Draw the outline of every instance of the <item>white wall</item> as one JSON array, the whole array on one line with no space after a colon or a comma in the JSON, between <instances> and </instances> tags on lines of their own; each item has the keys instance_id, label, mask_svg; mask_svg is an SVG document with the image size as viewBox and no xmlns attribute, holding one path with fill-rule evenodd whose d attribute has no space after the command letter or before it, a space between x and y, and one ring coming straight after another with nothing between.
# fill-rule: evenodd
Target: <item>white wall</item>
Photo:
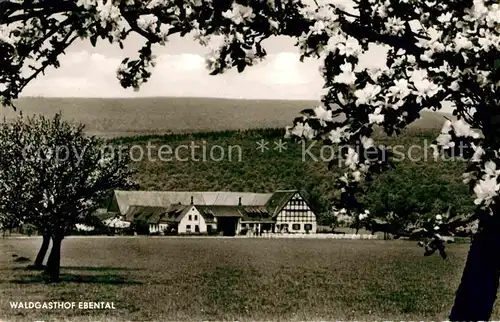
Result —
<instances>
[{"instance_id":1,"label":"white wall","mask_svg":"<svg viewBox=\"0 0 500 322\"><path fill-rule=\"evenodd\" d=\"M193 207L192 205L188 211L181 220L178 227L178 233L195 233L195 227L198 226L200 233L207 233L207 225L204 219L194 205Z\"/></svg>"},{"instance_id":2,"label":"white wall","mask_svg":"<svg viewBox=\"0 0 500 322\"><path fill-rule=\"evenodd\" d=\"M151 233L155 233L163 231L160 229L160 225L158 224L151 224L150 222L149 227L149 232Z\"/></svg>"},{"instance_id":3,"label":"white wall","mask_svg":"<svg viewBox=\"0 0 500 322\"><path fill-rule=\"evenodd\" d=\"M307 224L311 225L312 229L308 233L316 233L317 229L317 223L315 214L311 210L300 195L299 193L296 193L280 212L277 216L276 227L276 232L279 232L278 226L279 228L283 224L288 224L288 231L291 233L306 233L305 226ZM298 229L294 229L294 225L298 225ZM294 204L293 200L300 204Z\"/></svg>"}]
</instances>

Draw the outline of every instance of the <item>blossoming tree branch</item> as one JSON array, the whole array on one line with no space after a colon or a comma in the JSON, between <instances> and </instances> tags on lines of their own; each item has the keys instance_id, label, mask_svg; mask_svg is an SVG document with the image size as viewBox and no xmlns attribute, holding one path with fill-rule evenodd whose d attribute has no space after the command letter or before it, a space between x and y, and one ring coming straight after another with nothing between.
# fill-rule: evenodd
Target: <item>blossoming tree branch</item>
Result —
<instances>
[{"instance_id":1,"label":"blossoming tree branch","mask_svg":"<svg viewBox=\"0 0 500 322\"><path fill-rule=\"evenodd\" d=\"M264 40L272 36L284 35L294 37L303 58L319 59L323 62L324 92L321 105L304 111L287 131L288 136L342 146L346 168L338 183L342 193L338 207L353 217L364 213L363 205L356 198L372 175L388 169L387 151L375 143L371 137L376 125L390 135L396 134L418 118L423 109L440 110L444 101L454 106L455 121L446 121L435 144L445 152L453 151L459 143L467 147L462 157L470 161L464 180L476 195L477 212L459 220L445 220L441 217L421 228L439 249L442 235L458 227L479 219L479 228L472 244L450 319L455 320L485 320L490 317L498 286L500 267L500 216L498 206L498 153L500 149L500 115L498 90L500 78L500 7L496 0L463 0L433 1L405 0L354 0L353 10L332 4L321 5L294 0L184 0L81 0L19 1L12 0L0 2L0 96L4 105L11 105L28 83L50 67L59 67L58 59L77 38L88 38L94 46L101 39L122 47L122 43L132 32L141 35L145 44L135 57L125 59L118 68L117 77L123 87L138 89L150 76L155 63L153 44L165 45L172 34L192 34L202 45L209 45L211 36L220 36L224 39L220 47L213 49L206 59L210 73L216 75L234 67L241 72L265 58ZM373 44L387 48L387 59L383 68L376 69L361 67L359 58Z\"/></svg>"}]
</instances>

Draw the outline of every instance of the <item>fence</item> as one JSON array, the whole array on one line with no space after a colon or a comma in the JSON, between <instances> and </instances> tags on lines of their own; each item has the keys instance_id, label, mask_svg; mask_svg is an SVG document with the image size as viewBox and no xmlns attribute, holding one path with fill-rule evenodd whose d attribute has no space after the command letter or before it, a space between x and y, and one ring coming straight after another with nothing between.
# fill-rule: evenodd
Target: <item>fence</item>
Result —
<instances>
[{"instance_id":1,"label":"fence","mask_svg":"<svg viewBox=\"0 0 500 322\"><path fill-rule=\"evenodd\" d=\"M291 234L269 233L263 233L258 236L252 235L238 236L236 237L249 238L296 238L319 239L354 239L352 240L360 239L364 239L369 240L378 239L378 235L364 234L334 234L330 233L330 234L326 233L324 234L320 233L314 234Z\"/></svg>"}]
</instances>

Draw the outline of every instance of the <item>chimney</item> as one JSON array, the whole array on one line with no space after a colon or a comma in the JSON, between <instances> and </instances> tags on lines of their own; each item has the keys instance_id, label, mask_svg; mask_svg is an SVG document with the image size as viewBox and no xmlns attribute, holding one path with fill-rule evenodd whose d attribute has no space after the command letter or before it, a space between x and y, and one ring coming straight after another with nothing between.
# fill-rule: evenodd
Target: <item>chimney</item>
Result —
<instances>
[{"instance_id":1,"label":"chimney","mask_svg":"<svg viewBox=\"0 0 500 322\"><path fill-rule=\"evenodd\" d=\"M239 197L239 200L238 205L241 206L242 204L242 197Z\"/></svg>"},{"instance_id":2,"label":"chimney","mask_svg":"<svg viewBox=\"0 0 500 322\"><path fill-rule=\"evenodd\" d=\"M190 204L193 205L194 203L194 198L195 197L191 196L191 200Z\"/></svg>"}]
</instances>

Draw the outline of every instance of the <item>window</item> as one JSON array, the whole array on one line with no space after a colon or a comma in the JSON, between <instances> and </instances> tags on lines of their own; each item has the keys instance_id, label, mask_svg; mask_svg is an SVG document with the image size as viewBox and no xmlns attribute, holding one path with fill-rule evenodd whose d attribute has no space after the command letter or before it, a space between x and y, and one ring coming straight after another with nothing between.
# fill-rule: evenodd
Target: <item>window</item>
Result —
<instances>
[{"instance_id":1,"label":"window","mask_svg":"<svg viewBox=\"0 0 500 322\"><path fill-rule=\"evenodd\" d=\"M189 215L188 220L191 221L192 219L192 215Z\"/></svg>"},{"instance_id":2,"label":"window","mask_svg":"<svg viewBox=\"0 0 500 322\"><path fill-rule=\"evenodd\" d=\"M293 224L292 227L293 230L300 230L300 226L302 225L299 224Z\"/></svg>"},{"instance_id":3,"label":"window","mask_svg":"<svg viewBox=\"0 0 500 322\"><path fill-rule=\"evenodd\" d=\"M312 224L306 224L305 223L304 228L306 231L311 231L312 229Z\"/></svg>"},{"instance_id":4,"label":"window","mask_svg":"<svg viewBox=\"0 0 500 322\"><path fill-rule=\"evenodd\" d=\"M194 220L198 220L198 215L194 215Z\"/></svg>"},{"instance_id":5,"label":"window","mask_svg":"<svg viewBox=\"0 0 500 322\"><path fill-rule=\"evenodd\" d=\"M191 230L191 225L186 225L186 229L189 233Z\"/></svg>"},{"instance_id":6,"label":"window","mask_svg":"<svg viewBox=\"0 0 500 322\"><path fill-rule=\"evenodd\" d=\"M242 223L241 226L242 228L246 228L246 223Z\"/></svg>"}]
</instances>

